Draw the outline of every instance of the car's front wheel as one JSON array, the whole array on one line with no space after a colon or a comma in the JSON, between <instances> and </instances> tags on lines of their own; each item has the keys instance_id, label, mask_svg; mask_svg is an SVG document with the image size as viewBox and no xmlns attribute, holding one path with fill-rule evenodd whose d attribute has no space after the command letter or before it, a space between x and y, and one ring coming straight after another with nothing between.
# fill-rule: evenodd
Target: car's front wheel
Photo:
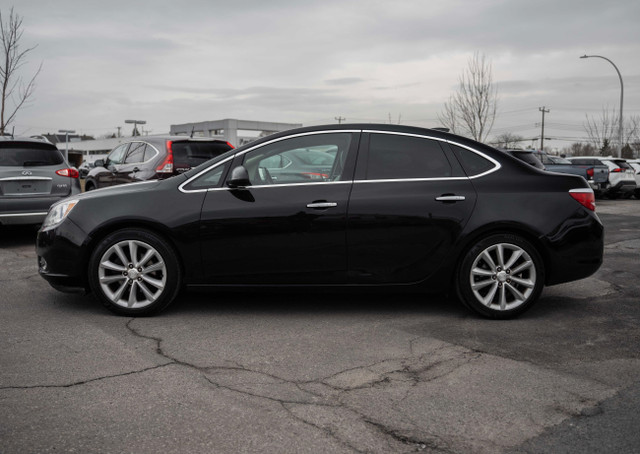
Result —
<instances>
[{"instance_id":1,"label":"car's front wheel","mask_svg":"<svg viewBox=\"0 0 640 454\"><path fill-rule=\"evenodd\" d=\"M496 234L478 241L465 255L459 267L456 280L458 294L463 303L471 309L487 317L501 319L511 318L523 312L536 302L544 286L544 269L543 262L539 254L531 244L520 236L509 234Z\"/></svg>"},{"instance_id":2,"label":"car's front wheel","mask_svg":"<svg viewBox=\"0 0 640 454\"><path fill-rule=\"evenodd\" d=\"M176 254L173 249L164 239L149 231L136 229L125 229L114 232L102 240L92 253L89 265L89 282L92 290L106 307L117 314L131 316L142 316L154 314L168 306L176 297L180 286L181 272Z\"/></svg>"}]
</instances>

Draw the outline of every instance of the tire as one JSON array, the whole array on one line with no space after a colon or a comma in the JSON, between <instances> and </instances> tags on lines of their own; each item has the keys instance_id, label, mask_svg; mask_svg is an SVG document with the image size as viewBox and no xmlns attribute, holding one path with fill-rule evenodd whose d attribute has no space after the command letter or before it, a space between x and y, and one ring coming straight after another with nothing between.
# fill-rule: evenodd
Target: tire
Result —
<instances>
[{"instance_id":1,"label":"tire","mask_svg":"<svg viewBox=\"0 0 640 454\"><path fill-rule=\"evenodd\" d=\"M530 243L521 237L513 234L497 234L482 239L469 249L460 263L456 277L457 293L463 304L472 310L486 317L496 319L506 319L514 317L529 309L538 299L544 285L544 266L540 255Z\"/></svg>"},{"instance_id":2,"label":"tire","mask_svg":"<svg viewBox=\"0 0 640 454\"><path fill-rule=\"evenodd\" d=\"M167 307L177 296L181 282L181 271L176 253L168 243L156 234L140 229L125 229L114 232L102 240L92 253L89 263L89 285L103 305L116 314L128 316L146 316L155 314Z\"/></svg>"},{"instance_id":3,"label":"tire","mask_svg":"<svg viewBox=\"0 0 640 454\"><path fill-rule=\"evenodd\" d=\"M85 192L87 192L95 189L95 187L93 183L91 182L85 182Z\"/></svg>"}]
</instances>

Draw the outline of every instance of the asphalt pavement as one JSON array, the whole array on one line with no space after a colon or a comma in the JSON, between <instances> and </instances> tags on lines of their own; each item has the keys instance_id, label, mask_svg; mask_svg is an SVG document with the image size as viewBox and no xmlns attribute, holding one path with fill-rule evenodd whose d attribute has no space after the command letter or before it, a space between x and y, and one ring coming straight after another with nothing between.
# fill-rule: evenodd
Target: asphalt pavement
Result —
<instances>
[{"instance_id":1,"label":"asphalt pavement","mask_svg":"<svg viewBox=\"0 0 640 454\"><path fill-rule=\"evenodd\" d=\"M168 310L153 318L128 318L111 315L93 296L58 293L37 275L34 228L0 229L0 454L13 453L393 453L416 452L443 453L601 453L636 453L640 451L640 260L640 200L598 201L598 211L606 229L605 263L591 279L546 288L536 306L515 321L483 320L448 298L396 293L241 292L185 293Z\"/></svg>"}]
</instances>

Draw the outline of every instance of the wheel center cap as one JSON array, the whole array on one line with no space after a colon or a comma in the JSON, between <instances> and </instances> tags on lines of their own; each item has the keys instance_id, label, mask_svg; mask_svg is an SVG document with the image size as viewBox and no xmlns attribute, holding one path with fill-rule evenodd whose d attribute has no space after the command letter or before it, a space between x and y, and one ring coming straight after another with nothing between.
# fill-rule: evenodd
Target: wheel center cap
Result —
<instances>
[{"instance_id":1,"label":"wheel center cap","mask_svg":"<svg viewBox=\"0 0 640 454\"><path fill-rule=\"evenodd\" d=\"M502 283L506 282L508 274L504 271L499 271L496 276L498 281L498 282Z\"/></svg>"},{"instance_id":2,"label":"wheel center cap","mask_svg":"<svg viewBox=\"0 0 640 454\"><path fill-rule=\"evenodd\" d=\"M134 280L138 278L140 274L137 269L133 268L128 271L128 276L129 278Z\"/></svg>"}]
</instances>

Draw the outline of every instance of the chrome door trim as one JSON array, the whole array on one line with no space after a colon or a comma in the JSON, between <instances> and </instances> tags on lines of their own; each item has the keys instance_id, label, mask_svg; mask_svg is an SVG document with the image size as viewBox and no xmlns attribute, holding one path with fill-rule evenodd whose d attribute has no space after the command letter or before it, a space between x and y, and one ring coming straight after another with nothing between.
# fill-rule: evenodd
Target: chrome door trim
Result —
<instances>
[{"instance_id":1,"label":"chrome door trim","mask_svg":"<svg viewBox=\"0 0 640 454\"><path fill-rule=\"evenodd\" d=\"M314 203L310 203L306 205L307 208L318 209L322 209L327 208L336 207L339 205L335 202L318 202Z\"/></svg>"}]
</instances>

